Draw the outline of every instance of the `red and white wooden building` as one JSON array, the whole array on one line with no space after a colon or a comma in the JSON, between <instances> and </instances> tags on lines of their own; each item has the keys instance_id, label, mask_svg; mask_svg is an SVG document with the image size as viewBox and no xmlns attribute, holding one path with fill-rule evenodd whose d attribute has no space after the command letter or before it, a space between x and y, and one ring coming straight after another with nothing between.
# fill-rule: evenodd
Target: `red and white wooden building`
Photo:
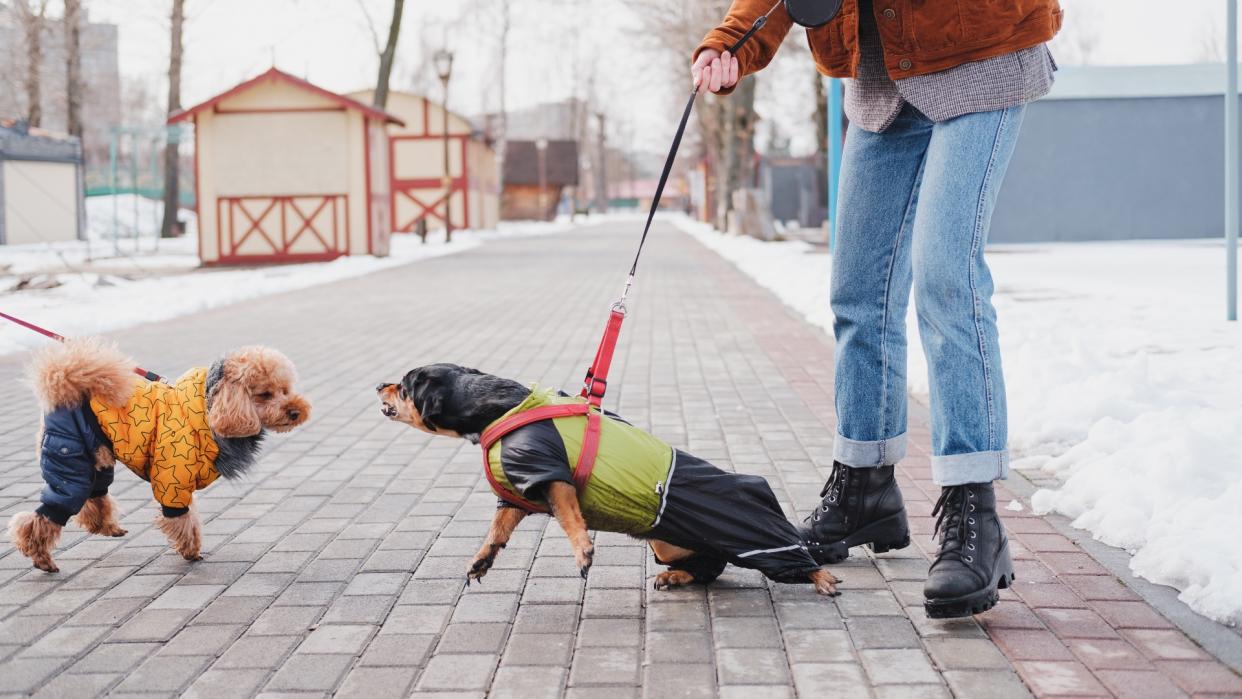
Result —
<instances>
[{"instance_id":1,"label":"red and white wooden building","mask_svg":"<svg viewBox=\"0 0 1242 699\"><path fill-rule=\"evenodd\" d=\"M449 187L444 184L444 111L441 105L409 92L389 91L386 109L405 123L389 123L387 128L389 139L389 172L394 228L397 232L410 232L420 218L426 218L430 228L442 227L447 213L454 228L492 229L500 218L500 183L495 151L474 131L470 122L459 114L449 112ZM362 102L371 103L373 92L365 89L348 95Z\"/></svg>"},{"instance_id":2,"label":"red and white wooden building","mask_svg":"<svg viewBox=\"0 0 1242 699\"><path fill-rule=\"evenodd\" d=\"M171 116L169 123L192 121L195 127L195 160L200 258L205 265L280 263L329 260L343 255L386 255L393 226L389 188L389 147L386 125L403 123L396 116L272 68L264 73L202 103Z\"/></svg>"}]
</instances>

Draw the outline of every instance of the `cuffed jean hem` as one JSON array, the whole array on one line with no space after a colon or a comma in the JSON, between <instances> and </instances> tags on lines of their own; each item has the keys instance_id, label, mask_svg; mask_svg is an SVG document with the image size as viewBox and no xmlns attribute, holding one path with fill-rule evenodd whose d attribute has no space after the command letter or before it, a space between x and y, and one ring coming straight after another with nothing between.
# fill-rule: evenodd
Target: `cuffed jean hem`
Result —
<instances>
[{"instance_id":1,"label":"cuffed jean hem","mask_svg":"<svg viewBox=\"0 0 1242 699\"><path fill-rule=\"evenodd\" d=\"M907 434L903 433L894 437L882 440L870 441L851 440L839 434L834 438L834 460L853 468L865 468L892 465L905 457L907 449Z\"/></svg>"},{"instance_id":2,"label":"cuffed jean hem","mask_svg":"<svg viewBox=\"0 0 1242 699\"><path fill-rule=\"evenodd\" d=\"M977 483L989 483L995 480L1007 479L1009 471L1009 453L1006 449L999 451L985 451L962 454L939 456L932 456L931 463L933 480L936 485L943 487Z\"/></svg>"}]
</instances>

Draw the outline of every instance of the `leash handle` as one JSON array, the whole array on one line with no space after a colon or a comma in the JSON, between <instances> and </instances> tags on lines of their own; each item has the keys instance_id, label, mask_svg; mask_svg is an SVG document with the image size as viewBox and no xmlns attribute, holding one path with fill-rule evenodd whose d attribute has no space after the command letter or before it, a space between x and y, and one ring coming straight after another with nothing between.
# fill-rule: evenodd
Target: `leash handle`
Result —
<instances>
[{"instance_id":1,"label":"leash handle","mask_svg":"<svg viewBox=\"0 0 1242 699\"><path fill-rule=\"evenodd\" d=\"M68 339L64 336L34 324L11 315L0 312L0 317L58 342L65 343ZM165 378L158 374L139 367L134 367L133 372L149 381L156 382L163 382Z\"/></svg>"}]
</instances>

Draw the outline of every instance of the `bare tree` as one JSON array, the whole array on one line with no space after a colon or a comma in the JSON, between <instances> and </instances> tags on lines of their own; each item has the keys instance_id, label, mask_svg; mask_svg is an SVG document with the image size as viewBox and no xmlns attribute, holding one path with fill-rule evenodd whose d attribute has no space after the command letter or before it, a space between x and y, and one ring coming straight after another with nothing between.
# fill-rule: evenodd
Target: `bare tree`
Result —
<instances>
[{"instance_id":1,"label":"bare tree","mask_svg":"<svg viewBox=\"0 0 1242 699\"><path fill-rule=\"evenodd\" d=\"M403 12L404 0L394 0L392 17L389 26L386 44L380 54L380 60L376 85L373 100L374 106L381 109L386 107L389 89L389 82L396 54L397 45Z\"/></svg>"},{"instance_id":2,"label":"bare tree","mask_svg":"<svg viewBox=\"0 0 1242 699\"><path fill-rule=\"evenodd\" d=\"M755 76L749 76L741 79L732 94L726 96L708 95L700 98L696 110L701 148L709 161L715 164L715 226L722 229L726 227L728 214L733 209L732 192L753 177L754 133L758 118L754 111L755 91ZM637 14L643 18L645 35L659 49L668 53L677 70L676 78L689 87L688 69L691 55L708 29L717 25L730 6L729 0L702 0L671 7L664 0L634 0L639 7Z\"/></svg>"},{"instance_id":3,"label":"bare tree","mask_svg":"<svg viewBox=\"0 0 1242 699\"><path fill-rule=\"evenodd\" d=\"M179 200L179 140L176 135L177 131L170 130L165 147L164 162L164 210L160 236L167 238L179 234L178 214ZM181 109L181 76L183 53L184 0L172 0L172 6L170 36L171 40L168 78L169 82L168 103L168 112L170 116Z\"/></svg>"},{"instance_id":4,"label":"bare tree","mask_svg":"<svg viewBox=\"0 0 1242 699\"><path fill-rule=\"evenodd\" d=\"M43 53L42 44L42 37L48 0L17 0L14 6L24 36L26 60L26 74L24 87L27 99L27 110L26 119L30 126L37 127L41 125L42 118L41 71Z\"/></svg>"},{"instance_id":5,"label":"bare tree","mask_svg":"<svg viewBox=\"0 0 1242 699\"><path fill-rule=\"evenodd\" d=\"M83 134L83 128L81 114L83 95L81 55L81 18L82 0L64 0L64 23L67 60L66 100L67 130L71 135L81 138Z\"/></svg>"}]
</instances>

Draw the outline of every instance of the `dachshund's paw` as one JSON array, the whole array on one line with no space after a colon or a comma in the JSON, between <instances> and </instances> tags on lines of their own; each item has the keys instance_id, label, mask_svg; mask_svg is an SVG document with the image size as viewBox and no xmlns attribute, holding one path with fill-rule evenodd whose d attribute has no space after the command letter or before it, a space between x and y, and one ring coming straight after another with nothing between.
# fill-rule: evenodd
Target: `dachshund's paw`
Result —
<instances>
[{"instance_id":1,"label":"dachshund's paw","mask_svg":"<svg viewBox=\"0 0 1242 699\"><path fill-rule=\"evenodd\" d=\"M836 588L836 583L842 582L826 569L820 569L810 574L810 580L815 587L817 593L823 595L833 597L841 594Z\"/></svg>"},{"instance_id":2,"label":"dachshund's paw","mask_svg":"<svg viewBox=\"0 0 1242 699\"><path fill-rule=\"evenodd\" d=\"M481 580L487 573L493 565L499 550L504 548L505 544L493 544L485 546L477 553L476 557L467 573L467 585L472 580L481 582Z\"/></svg>"},{"instance_id":3,"label":"dachshund's paw","mask_svg":"<svg viewBox=\"0 0 1242 699\"><path fill-rule=\"evenodd\" d=\"M656 575L653 586L657 590L666 590L691 584L695 579L691 573L681 570L667 570Z\"/></svg>"},{"instance_id":4,"label":"dachshund's paw","mask_svg":"<svg viewBox=\"0 0 1242 699\"><path fill-rule=\"evenodd\" d=\"M467 585L471 580L481 582L482 578L485 576L492 566L494 558L488 557L474 561L467 574Z\"/></svg>"},{"instance_id":5,"label":"dachshund's paw","mask_svg":"<svg viewBox=\"0 0 1242 699\"><path fill-rule=\"evenodd\" d=\"M111 526L106 526L98 532L100 535L112 537L122 537L127 535L128 531L118 526L113 525Z\"/></svg>"},{"instance_id":6,"label":"dachshund's paw","mask_svg":"<svg viewBox=\"0 0 1242 699\"><path fill-rule=\"evenodd\" d=\"M580 572L582 578L587 578L589 570L593 564L594 549L593 545L589 545L575 553L575 560Z\"/></svg>"},{"instance_id":7,"label":"dachshund's paw","mask_svg":"<svg viewBox=\"0 0 1242 699\"><path fill-rule=\"evenodd\" d=\"M184 560L192 562L195 562L203 560L203 556L198 552L182 552L181 554Z\"/></svg>"},{"instance_id":8,"label":"dachshund's paw","mask_svg":"<svg viewBox=\"0 0 1242 699\"><path fill-rule=\"evenodd\" d=\"M60 571L59 567L55 564L52 558L48 557L37 557L32 561L35 568L42 570L48 573L57 573Z\"/></svg>"}]
</instances>

